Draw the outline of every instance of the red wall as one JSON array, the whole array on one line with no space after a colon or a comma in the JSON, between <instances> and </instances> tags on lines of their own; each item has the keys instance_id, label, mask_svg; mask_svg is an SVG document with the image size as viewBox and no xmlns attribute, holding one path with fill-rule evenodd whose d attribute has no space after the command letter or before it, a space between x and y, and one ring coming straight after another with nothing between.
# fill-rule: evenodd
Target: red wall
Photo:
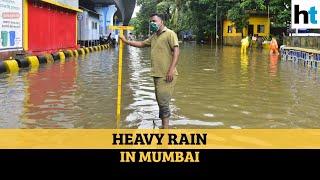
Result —
<instances>
[{"instance_id":1,"label":"red wall","mask_svg":"<svg viewBox=\"0 0 320 180\"><path fill-rule=\"evenodd\" d=\"M30 2L28 5L29 27L29 51L34 52L55 51L61 49L72 48L76 48L76 19L77 17L76 12L71 11L55 6L43 3L34 3Z\"/></svg>"},{"instance_id":2,"label":"red wall","mask_svg":"<svg viewBox=\"0 0 320 180\"><path fill-rule=\"evenodd\" d=\"M56 63L42 71L38 71L36 74L32 73L28 73L27 77L28 81L28 86L27 90L28 94L27 104L25 106L25 117L30 120L39 121L37 122L46 121L50 121L51 127L42 127L45 128L53 128L55 121L51 121L52 117L54 117L65 110L65 107L60 107L57 105L62 104L68 106L69 101L64 101L64 96L72 96L73 89L76 83L77 73L77 61L66 61L65 64ZM48 100L56 100L54 101L45 102ZM56 92L50 94L47 92ZM56 125L57 129L59 126L57 123ZM37 123L41 125L41 123Z\"/></svg>"}]
</instances>

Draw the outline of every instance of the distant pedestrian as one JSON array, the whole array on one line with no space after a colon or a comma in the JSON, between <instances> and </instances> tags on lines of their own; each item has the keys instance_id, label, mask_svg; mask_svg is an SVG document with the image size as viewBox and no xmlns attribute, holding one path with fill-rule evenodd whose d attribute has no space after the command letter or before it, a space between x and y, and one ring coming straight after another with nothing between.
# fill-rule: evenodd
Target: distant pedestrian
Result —
<instances>
[{"instance_id":1,"label":"distant pedestrian","mask_svg":"<svg viewBox=\"0 0 320 180\"><path fill-rule=\"evenodd\" d=\"M247 50L249 46L249 38L247 35L247 37L241 40L241 53L247 53Z\"/></svg>"},{"instance_id":2,"label":"distant pedestrian","mask_svg":"<svg viewBox=\"0 0 320 180\"><path fill-rule=\"evenodd\" d=\"M258 36L257 39L257 47L258 49L262 49L263 40L262 37Z\"/></svg>"},{"instance_id":3,"label":"distant pedestrian","mask_svg":"<svg viewBox=\"0 0 320 180\"><path fill-rule=\"evenodd\" d=\"M252 42L251 40L252 44L251 42L251 47L256 47L257 38L255 34L252 38Z\"/></svg>"},{"instance_id":4,"label":"distant pedestrian","mask_svg":"<svg viewBox=\"0 0 320 180\"><path fill-rule=\"evenodd\" d=\"M273 37L270 43L270 55L279 55L279 54L278 47L279 49L278 45L277 40L274 38Z\"/></svg>"}]
</instances>

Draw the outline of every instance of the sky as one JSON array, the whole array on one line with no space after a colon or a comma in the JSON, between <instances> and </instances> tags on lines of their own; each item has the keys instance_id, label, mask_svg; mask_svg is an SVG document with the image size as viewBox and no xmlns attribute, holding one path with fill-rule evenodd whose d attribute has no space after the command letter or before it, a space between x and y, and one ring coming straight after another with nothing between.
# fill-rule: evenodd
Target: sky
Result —
<instances>
[{"instance_id":1,"label":"sky","mask_svg":"<svg viewBox=\"0 0 320 180\"><path fill-rule=\"evenodd\" d=\"M136 5L135 9L134 10L134 14L133 12L132 18L136 17L136 13L139 12L140 8L141 7Z\"/></svg>"}]
</instances>

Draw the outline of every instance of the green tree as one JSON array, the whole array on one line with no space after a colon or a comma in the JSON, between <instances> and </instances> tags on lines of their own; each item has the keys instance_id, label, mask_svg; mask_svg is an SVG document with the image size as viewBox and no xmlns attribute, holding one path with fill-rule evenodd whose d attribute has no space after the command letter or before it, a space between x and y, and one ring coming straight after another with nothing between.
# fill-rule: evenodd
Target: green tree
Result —
<instances>
[{"instance_id":1,"label":"green tree","mask_svg":"<svg viewBox=\"0 0 320 180\"><path fill-rule=\"evenodd\" d=\"M131 20L130 23L131 24L134 26L135 26L135 34L140 35L140 34L144 35L148 35L149 31L149 17L152 13L156 12L156 8L155 4L159 3L158 2L158 0L137 0L137 6L138 4L141 8L139 13L137 13L137 17Z\"/></svg>"},{"instance_id":2,"label":"green tree","mask_svg":"<svg viewBox=\"0 0 320 180\"><path fill-rule=\"evenodd\" d=\"M216 0L189 0L185 2L185 7L184 7L186 11L183 15L188 17L185 18L186 23L183 27L183 29L187 30L189 29L193 31L196 36L198 41L202 39L207 39L211 38L212 35L215 34L216 14Z\"/></svg>"},{"instance_id":3,"label":"green tree","mask_svg":"<svg viewBox=\"0 0 320 180\"><path fill-rule=\"evenodd\" d=\"M270 0L269 7L270 5L271 20L274 24L274 26L279 27L288 27L291 23L291 0L272 0L271 2Z\"/></svg>"},{"instance_id":4,"label":"green tree","mask_svg":"<svg viewBox=\"0 0 320 180\"><path fill-rule=\"evenodd\" d=\"M155 13L156 12L160 14L164 15L165 25L177 32L180 32L182 28L181 23L181 19L183 19L184 15L182 15L182 11L179 10L181 10L184 3L184 1L182 0L138 0L137 3L141 7L140 11L135 19L131 21L132 25L136 26L136 31L135 29L136 34L140 34L147 35L149 30L149 17L151 13Z\"/></svg>"},{"instance_id":5,"label":"green tree","mask_svg":"<svg viewBox=\"0 0 320 180\"><path fill-rule=\"evenodd\" d=\"M267 13L269 6L270 10L271 20L275 26L285 26L290 24L290 12L291 0L216 0L137 0L137 4L141 6L140 12L138 13L136 18L132 19L131 24L136 27L136 34L148 35L149 29L149 17L151 13L157 12L165 15L165 24L179 34L179 32L191 29L196 36L197 40L209 38L216 33L216 16L218 17L218 21L222 21L223 18L227 18L235 22L235 27L239 30L241 30L248 25L248 21L249 17L248 12L253 11ZM217 5L218 3L218 12L216 12Z\"/></svg>"}]
</instances>

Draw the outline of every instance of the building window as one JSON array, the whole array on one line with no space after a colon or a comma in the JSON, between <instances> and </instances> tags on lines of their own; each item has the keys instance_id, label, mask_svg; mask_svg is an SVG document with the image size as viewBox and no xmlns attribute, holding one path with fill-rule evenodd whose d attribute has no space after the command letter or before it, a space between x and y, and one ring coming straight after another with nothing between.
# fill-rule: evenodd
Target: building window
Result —
<instances>
[{"instance_id":1,"label":"building window","mask_svg":"<svg viewBox=\"0 0 320 180\"><path fill-rule=\"evenodd\" d=\"M232 26L228 26L228 33L232 33Z\"/></svg>"},{"instance_id":2,"label":"building window","mask_svg":"<svg viewBox=\"0 0 320 180\"><path fill-rule=\"evenodd\" d=\"M258 33L264 33L265 31L265 26L263 25L258 25Z\"/></svg>"},{"instance_id":3,"label":"building window","mask_svg":"<svg viewBox=\"0 0 320 180\"><path fill-rule=\"evenodd\" d=\"M236 33L242 33L242 31L240 29L236 28Z\"/></svg>"},{"instance_id":4,"label":"building window","mask_svg":"<svg viewBox=\"0 0 320 180\"><path fill-rule=\"evenodd\" d=\"M96 22L92 22L92 29L98 29L98 23Z\"/></svg>"}]
</instances>

